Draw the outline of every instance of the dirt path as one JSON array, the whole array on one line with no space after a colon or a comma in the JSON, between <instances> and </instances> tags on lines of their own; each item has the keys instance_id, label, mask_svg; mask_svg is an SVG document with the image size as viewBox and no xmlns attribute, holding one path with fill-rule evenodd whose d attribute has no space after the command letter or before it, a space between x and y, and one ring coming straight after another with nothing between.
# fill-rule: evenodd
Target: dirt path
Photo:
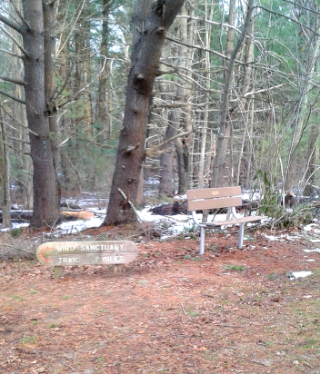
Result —
<instances>
[{"instance_id":1,"label":"dirt path","mask_svg":"<svg viewBox=\"0 0 320 374\"><path fill-rule=\"evenodd\" d=\"M207 250L203 258L198 257L199 242L195 240L176 240L168 242L151 242L139 245L140 253L137 261L125 267L122 273L114 274L111 267L101 266L73 267L67 268L65 277L54 281L52 270L31 262L27 263L0 262L0 373L10 374L53 373L86 374L101 373L124 374L139 373L144 374L171 373L175 374L206 373L277 373L320 373L320 257L318 253L305 253L302 249L314 247L311 243L301 239L285 239L281 242L270 241L257 232L242 252L236 249L236 236L217 235L207 238ZM296 270L313 270L313 276L294 281L289 280L288 273Z\"/></svg>"}]
</instances>

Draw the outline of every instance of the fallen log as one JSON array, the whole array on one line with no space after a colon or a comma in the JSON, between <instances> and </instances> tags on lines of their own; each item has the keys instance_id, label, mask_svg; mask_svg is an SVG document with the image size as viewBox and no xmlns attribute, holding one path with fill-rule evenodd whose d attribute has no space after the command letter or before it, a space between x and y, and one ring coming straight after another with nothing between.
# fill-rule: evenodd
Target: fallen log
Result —
<instances>
[{"instance_id":1,"label":"fallen log","mask_svg":"<svg viewBox=\"0 0 320 374\"><path fill-rule=\"evenodd\" d=\"M79 211L60 211L61 219L66 220L71 220L84 219L86 220L91 218L94 217L94 213L87 210L83 210ZM10 213L10 217L12 222L21 223L30 222L30 221L32 217L33 211L29 210L11 210ZM2 211L0 211L0 222L2 222Z\"/></svg>"}]
</instances>

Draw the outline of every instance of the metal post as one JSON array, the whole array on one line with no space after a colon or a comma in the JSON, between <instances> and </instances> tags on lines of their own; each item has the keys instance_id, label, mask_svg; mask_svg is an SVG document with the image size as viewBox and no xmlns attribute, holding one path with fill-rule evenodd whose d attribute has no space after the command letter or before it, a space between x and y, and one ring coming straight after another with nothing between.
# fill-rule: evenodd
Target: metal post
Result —
<instances>
[{"instance_id":1,"label":"metal post","mask_svg":"<svg viewBox=\"0 0 320 374\"><path fill-rule=\"evenodd\" d=\"M204 227L200 226L200 251L199 253L201 256L204 252L204 247L205 235L205 231Z\"/></svg>"},{"instance_id":2,"label":"metal post","mask_svg":"<svg viewBox=\"0 0 320 374\"><path fill-rule=\"evenodd\" d=\"M238 246L240 250L243 246L244 230L245 223L240 223L239 228L239 244Z\"/></svg>"}]
</instances>

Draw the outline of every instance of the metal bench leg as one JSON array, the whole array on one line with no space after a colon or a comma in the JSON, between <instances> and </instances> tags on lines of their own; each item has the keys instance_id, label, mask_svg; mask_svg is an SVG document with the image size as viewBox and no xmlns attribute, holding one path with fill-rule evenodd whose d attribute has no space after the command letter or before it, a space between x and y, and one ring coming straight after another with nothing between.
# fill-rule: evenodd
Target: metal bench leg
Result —
<instances>
[{"instance_id":1,"label":"metal bench leg","mask_svg":"<svg viewBox=\"0 0 320 374\"><path fill-rule=\"evenodd\" d=\"M239 242L238 246L240 250L243 246L244 230L245 223L240 223L239 228Z\"/></svg>"},{"instance_id":2,"label":"metal bench leg","mask_svg":"<svg viewBox=\"0 0 320 374\"><path fill-rule=\"evenodd\" d=\"M199 254L202 255L204 252L204 247L205 235L205 231L204 227L200 227L200 250Z\"/></svg>"}]
</instances>

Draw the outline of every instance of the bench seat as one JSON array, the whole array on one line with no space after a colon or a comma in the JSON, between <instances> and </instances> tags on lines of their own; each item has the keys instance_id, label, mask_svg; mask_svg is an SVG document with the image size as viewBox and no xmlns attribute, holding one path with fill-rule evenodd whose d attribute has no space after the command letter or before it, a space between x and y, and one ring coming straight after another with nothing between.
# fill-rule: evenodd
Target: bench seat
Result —
<instances>
[{"instance_id":1,"label":"bench seat","mask_svg":"<svg viewBox=\"0 0 320 374\"><path fill-rule=\"evenodd\" d=\"M233 219L224 221L204 222L199 222L199 224L202 224L208 226L215 226L220 227L226 225L231 225L245 223L260 221L267 217L261 216L248 216L246 217L237 218Z\"/></svg>"},{"instance_id":2,"label":"bench seat","mask_svg":"<svg viewBox=\"0 0 320 374\"><path fill-rule=\"evenodd\" d=\"M238 246L240 250L243 246L244 227L246 223L256 223L268 217L264 216L256 216L238 217L236 213L235 207L242 205L241 190L240 186L232 187L216 188L197 190L187 190L188 207L189 211L192 211L192 216L196 225L200 227L200 254L204 254L204 250L205 228L213 229L222 226L239 224L239 241ZM198 210L220 209L218 208L231 208L231 212L234 219L221 221L203 222L198 221L196 214L197 209Z\"/></svg>"}]
</instances>

